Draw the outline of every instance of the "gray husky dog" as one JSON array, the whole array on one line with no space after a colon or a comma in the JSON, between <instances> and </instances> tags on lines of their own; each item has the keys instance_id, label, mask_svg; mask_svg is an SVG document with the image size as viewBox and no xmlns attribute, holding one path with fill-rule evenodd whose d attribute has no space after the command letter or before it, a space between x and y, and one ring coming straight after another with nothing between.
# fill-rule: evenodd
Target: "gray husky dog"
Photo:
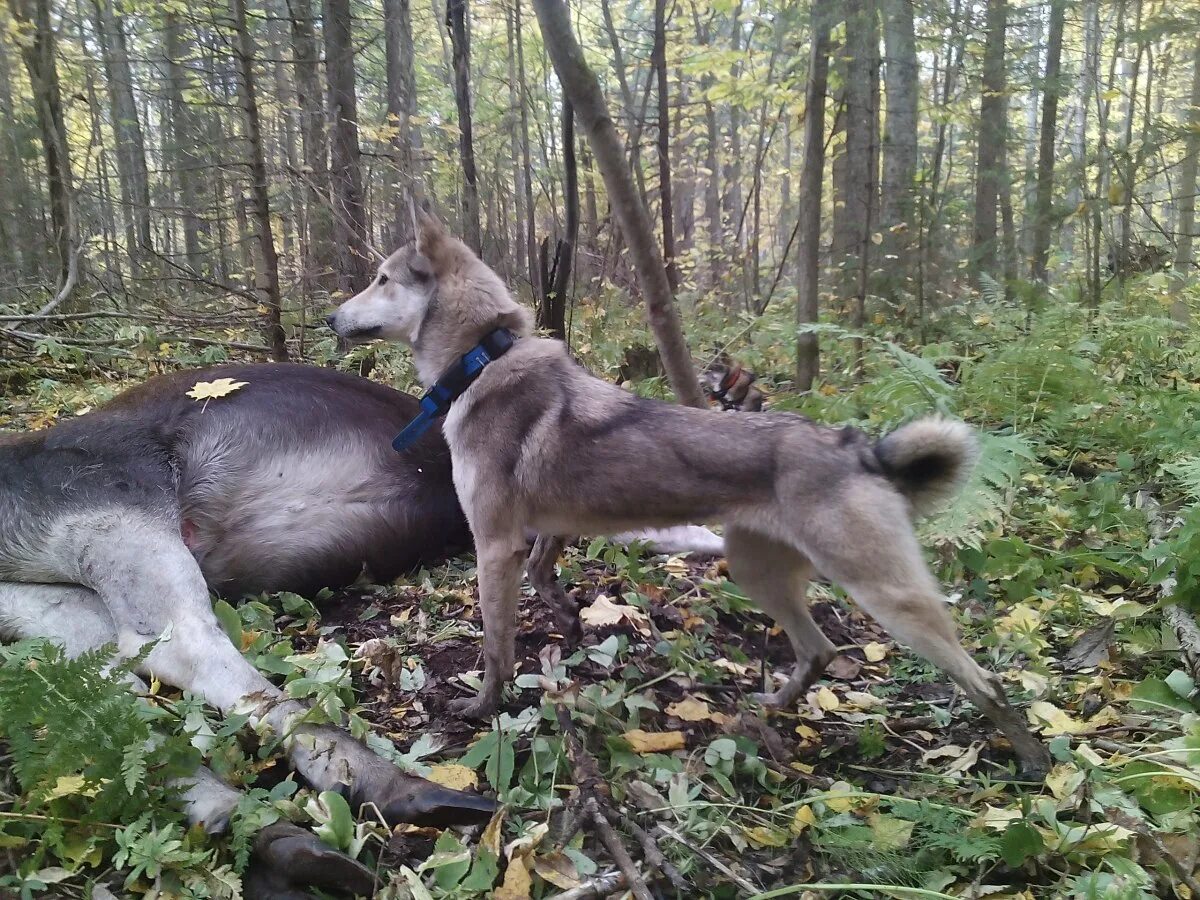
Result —
<instances>
[{"instance_id":1,"label":"gray husky dog","mask_svg":"<svg viewBox=\"0 0 1200 900\"><path fill-rule=\"evenodd\" d=\"M431 387L503 328L508 346L480 371L450 406L442 428L451 452L454 483L476 543L486 676L479 696L455 703L455 712L475 718L492 714L514 667L514 631L528 528L542 535L597 534L694 521L722 522L730 569L747 594L785 629L797 657L794 673L780 690L757 698L769 706L791 706L832 660L836 650L810 617L804 593L814 571L839 584L894 637L946 671L1008 738L1027 774L1045 772L1049 754L1009 702L997 676L982 669L963 649L941 593L924 562L911 520L954 495L978 454L976 440L966 424L934 417L915 421L874 442L857 430L827 428L785 413L732 415L646 400L592 376L570 359L562 342L534 337L530 313L515 301L497 275L430 214L420 215L416 240L385 259L371 285L341 305L328 321L340 337L352 341L382 338L409 344L421 381Z\"/></svg>"}]
</instances>

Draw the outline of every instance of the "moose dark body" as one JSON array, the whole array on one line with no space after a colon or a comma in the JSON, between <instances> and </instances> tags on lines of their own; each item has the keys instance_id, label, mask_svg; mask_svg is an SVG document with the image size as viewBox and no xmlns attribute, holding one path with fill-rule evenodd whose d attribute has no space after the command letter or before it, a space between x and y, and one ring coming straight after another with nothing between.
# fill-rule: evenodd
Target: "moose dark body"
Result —
<instances>
[{"instance_id":1,"label":"moose dark body","mask_svg":"<svg viewBox=\"0 0 1200 900\"><path fill-rule=\"evenodd\" d=\"M416 399L359 377L300 364L228 365L163 375L132 389L99 410L42 432L0 437L0 580L57 582L63 576L36 550L59 519L77 516L80 510L115 506L141 508L151 517L173 520L212 590L234 596L250 592L289 590L302 593L349 584L364 571L380 582L468 546L471 538L452 486L449 455L439 431L431 431L404 455L391 451L390 439L418 411ZM246 387L207 402L185 396L194 383L222 378L246 382Z\"/></svg>"},{"instance_id":2,"label":"moose dark body","mask_svg":"<svg viewBox=\"0 0 1200 900\"><path fill-rule=\"evenodd\" d=\"M224 634L210 605L209 588L228 594L343 586L365 572L380 581L469 545L469 534L452 485L448 451L439 432L431 432L404 456L392 452L389 439L418 410L415 399L357 377L303 365L227 365L157 377L94 412L39 433L0 437L0 639L40 637L58 642L72 655L111 642L127 657L153 645L138 671L199 695L223 713L246 712L252 725L278 735L293 767L316 789L343 791L355 807L369 802L387 821L437 825L486 821L494 809L493 801L405 774L339 728L303 722L307 710L256 671ZM353 886L371 875L357 863L324 847L312 835L272 827L261 833L254 852L266 879L279 888L256 893L274 899L298 896L289 885ZM202 768L180 785L189 820L211 831L222 831L241 795ZM225 378L247 383L224 397L199 402L186 394L195 383Z\"/></svg>"}]
</instances>

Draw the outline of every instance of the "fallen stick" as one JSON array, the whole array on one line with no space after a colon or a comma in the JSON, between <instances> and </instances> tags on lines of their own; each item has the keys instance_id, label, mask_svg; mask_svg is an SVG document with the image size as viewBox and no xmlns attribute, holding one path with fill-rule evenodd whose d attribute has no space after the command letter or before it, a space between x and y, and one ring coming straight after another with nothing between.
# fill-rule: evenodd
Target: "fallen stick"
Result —
<instances>
[{"instance_id":1,"label":"fallen stick","mask_svg":"<svg viewBox=\"0 0 1200 900\"><path fill-rule=\"evenodd\" d=\"M627 882L624 874L619 871L613 871L597 877L578 886L552 896L547 900L590 900L608 895L625 887Z\"/></svg>"},{"instance_id":2,"label":"fallen stick","mask_svg":"<svg viewBox=\"0 0 1200 900\"><path fill-rule=\"evenodd\" d=\"M601 841L626 879L626 886L638 900L654 900L645 881L601 808L602 802L606 805L610 792L595 760L583 745L568 710L560 703L555 703L555 711L557 720L567 746L568 755L574 770L576 785L582 798L585 817L592 822Z\"/></svg>"},{"instance_id":3,"label":"fallen stick","mask_svg":"<svg viewBox=\"0 0 1200 900\"><path fill-rule=\"evenodd\" d=\"M702 847L691 842L675 831L664 824L658 824L655 829L700 856L733 881L744 891L752 895L759 893L761 889L742 876L738 875L718 858Z\"/></svg>"}]
</instances>

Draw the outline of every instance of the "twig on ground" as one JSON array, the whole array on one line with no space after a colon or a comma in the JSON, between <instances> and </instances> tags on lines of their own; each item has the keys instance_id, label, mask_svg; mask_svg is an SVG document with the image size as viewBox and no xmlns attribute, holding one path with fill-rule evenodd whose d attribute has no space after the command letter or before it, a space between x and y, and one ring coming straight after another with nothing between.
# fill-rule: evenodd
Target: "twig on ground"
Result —
<instances>
[{"instance_id":1,"label":"twig on ground","mask_svg":"<svg viewBox=\"0 0 1200 900\"><path fill-rule=\"evenodd\" d=\"M1114 807L1106 807L1105 812L1111 822L1134 832L1149 845L1151 852L1169 867L1179 881L1186 885L1193 897L1200 897L1200 885L1184 865L1169 850L1158 835L1144 822Z\"/></svg>"},{"instance_id":2,"label":"twig on ground","mask_svg":"<svg viewBox=\"0 0 1200 900\"><path fill-rule=\"evenodd\" d=\"M660 823L656 827L657 831L674 840L703 859L732 880L743 890L751 894L759 893L761 889L744 877L736 873L718 858L701 846L693 843L668 826Z\"/></svg>"},{"instance_id":3,"label":"twig on ground","mask_svg":"<svg viewBox=\"0 0 1200 900\"><path fill-rule=\"evenodd\" d=\"M590 900L608 895L625 887L627 883L625 875L619 871L613 871L602 875L598 876L576 887L554 895L547 900Z\"/></svg>"},{"instance_id":4,"label":"twig on ground","mask_svg":"<svg viewBox=\"0 0 1200 900\"><path fill-rule=\"evenodd\" d=\"M555 706L556 717L567 748L567 752L572 765L585 816L594 826L598 836L625 877L628 888L638 900L653 900L652 893L609 820L620 822L627 827L633 825L612 809L609 799L611 794L596 761L584 745L566 707L559 701ZM673 875L682 879L677 870L670 866L671 874L658 863L667 861L655 845L653 853L647 852L646 861L657 868L674 883ZM652 846L654 840L646 835Z\"/></svg>"}]
</instances>

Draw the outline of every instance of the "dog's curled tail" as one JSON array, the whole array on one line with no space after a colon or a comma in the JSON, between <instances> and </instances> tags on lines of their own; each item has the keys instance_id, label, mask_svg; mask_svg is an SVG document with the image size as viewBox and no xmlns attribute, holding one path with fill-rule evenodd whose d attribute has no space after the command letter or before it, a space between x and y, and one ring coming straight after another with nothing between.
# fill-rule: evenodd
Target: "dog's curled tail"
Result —
<instances>
[{"instance_id":1,"label":"dog's curled tail","mask_svg":"<svg viewBox=\"0 0 1200 900\"><path fill-rule=\"evenodd\" d=\"M955 496L967 479L979 454L979 444L973 430L963 422L935 416L918 420L902 426L879 440L875 446L875 454L889 479L910 501L916 515L927 515Z\"/></svg>"}]
</instances>

